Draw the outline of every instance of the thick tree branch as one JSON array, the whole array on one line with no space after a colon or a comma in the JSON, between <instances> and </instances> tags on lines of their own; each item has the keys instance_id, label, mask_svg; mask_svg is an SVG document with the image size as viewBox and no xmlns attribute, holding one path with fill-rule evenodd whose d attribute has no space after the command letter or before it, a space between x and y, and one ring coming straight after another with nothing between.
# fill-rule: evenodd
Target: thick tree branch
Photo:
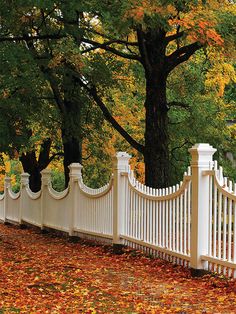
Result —
<instances>
[{"instance_id":1,"label":"thick tree branch","mask_svg":"<svg viewBox=\"0 0 236 314\"><path fill-rule=\"evenodd\" d=\"M53 74L52 71L48 68L39 63L38 64L38 65L43 74L46 76L50 84L55 100L60 111L64 114L66 112L64 103L60 93L56 79ZM31 41L27 43L28 47L31 52L33 56L36 61L38 60L38 54L32 42Z\"/></svg>"},{"instance_id":2,"label":"thick tree branch","mask_svg":"<svg viewBox=\"0 0 236 314\"><path fill-rule=\"evenodd\" d=\"M129 54L118 50L112 47L110 47L111 44L118 43L119 45L119 41L115 40L111 40L101 44L97 42L86 38L82 38L82 42L92 45L92 47L88 48L81 52L81 54L88 53L86 52L92 51L98 49L102 49L106 51L110 52L116 55L124 58L129 59L135 60L141 62L141 57L135 54Z\"/></svg>"},{"instance_id":3,"label":"thick tree branch","mask_svg":"<svg viewBox=\"0 0 236 314\"><path fill-rule=\"evenodd\" d=\"M177 30L177 33L166 37L165 40L167 43L171 42L172 41L180 38L184 35L184 31L178 32Z\"/></svg>"},{"instance_id":4,"label":"thick tree branch","mask_svg":"<svg viewBox=\"0 0 236 314\"><path fill-rule=\"evenodd\" d=\"M171 72L175 67L184 62L188 60L195 52L203 47L199 42L196 42L183 47L182 47L178 49L170 55L168 56L166 56L166 67L167 73Z\"/></svg>"},{"instance_id":5,"label":"thick tree branch","mask_svg":"<svg viewBox=\"0 0 236 314\"><path fill-rule=\"evenodd\" d=\"M148 70L149 74L151 71L151 64L150 64L147 51L144 38L143 36L143 32L140 25L140 27L137 29L137 33L139 48L141 55L141 62L146 70Z\"/></svg>"},{"instance_id":6,"label":"thick tree branch","mask_svg":"<svg viewBox=\"0 0 236 314\"><path fill-rule=\"evenodd\" d=\"M113 38L107 35L97 31L93 29L85 28L83 28L83 30L97 35L103 38L114 41L119 44L122 44L130 46L134 46L138 47L138 42L131 42L127 40L122 40Z\"/></svg>"},{"instance_id":7,"label":"thick tree branch","mask_svg":"<svg viewBox=\"0 0 236 314\"><path fill-rule=\"evenodd\" d=\"M89 86L80 79L79 81L81 86L86 89L89 94L94 100L102 111L106 120L113 126L128 143L138 151L143 154L144 152L144 146L140 144L129 135L125 130L114 118L109 111L104 103L98 95L95 87L90 88Z\"/></svg>"},{"instance_id":8,"label":"thick tree branch","mask_svg":"<svg viewBox=\"0 0 236 314\"><path fill-rule=\"evenodd\" d=\"M55 159L55 158L60 156L60 157L64 156L64 153L62 152L56 152L58 153L54 153L50 158L49 157L48 164L51 164L49 163Z\"/></svg>"}]
</instances>

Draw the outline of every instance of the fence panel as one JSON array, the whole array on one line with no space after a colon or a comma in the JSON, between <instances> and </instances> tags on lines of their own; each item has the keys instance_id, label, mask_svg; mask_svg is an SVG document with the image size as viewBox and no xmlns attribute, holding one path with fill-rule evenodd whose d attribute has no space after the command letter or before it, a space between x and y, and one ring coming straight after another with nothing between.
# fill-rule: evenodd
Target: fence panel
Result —
<instances>
[{"instance_id":1,"label":"fence panel","mask_svg":"<svg viewBox=\"0 0 236 314\"><path fill-rule=\"evenodd\" d=\"M214 164L214 170L208 172L205 174L210 176L210 193L211 197L210 202L209 236L209 246L208 255L201 257L208 262L208 269L226 275L236 277L236 185L223 176L223 169L217 167L217 161Z\"/></svg>"},{"instance_id":2,"label":"fence panel","mask_svg":"<svg viewBox=\"0 0 236 314\"><path fill-rule=\"evenodd\" d=\"M176 186L164 189L153 189L141 184L134 178L133 171L129 171L125 181L126 190L125 223L125 233L121 235L128 245L138 248L142 246L152 250L161 252L165 255L174 257L178 263L190 260L190 244L191 202L191 172L190 167L185 175L182 183Z\"/></svg>"},{"instance_id":3,"label":"fence panel","mask_svg":"<svg viewBox=\"0 0 236 314\"><path fill-rule=\"evenodd\" d=\"M51 186L51 184L49 184L47 189L45 189L44 199L43 206L44 206L43 211L43 226L49 227L54 229L63 231L67 232L69 231L70 217L70 212L71 208L69 208L70 203L68 202L69 196L68 197L69 192L68 188L62 192L58 192L54 190Z\"/></svg>"},{"instance_id":4,"label":"fence panel","mask_svg":"<svg viewBox=\"0 0 236 314\"><path fill-rule=\"evenodd\" d=\"M22 213L21 211L22 218L21 216L22 221L40 227L41 225L41 191L37 193L33 193L29 188L26 188L25 191L25 201L23 202Z\"/></svg>"},{"instance_id":5,"label":"fence panel","mask_svg":"<svg viewBox=\"0 0 236 314\"><path fill-rule=\"evenodd\" d=\"M8 195L7 194L8 199L5 214L5 218L10 221L17 223L19 223L20 217L19 213L20 207L20 196L21 192L17 193L12 192L11 188L9 187L6 192Z\"/></svg>"},{"instance_id":6,"label":"fence panel","mask_svg":"<svg viewBox=\"0 0 236 314\"><path fill-rule=\"evenodd\" d=\"M98 189L92 189L88 187L81 180L79 181L78 190L79 188L77 210L75 211L74 230L78 232L86 233L99 236L104 237L112 238L113 230L113 180L104 186Z\"/></svg>"}]
</instances>

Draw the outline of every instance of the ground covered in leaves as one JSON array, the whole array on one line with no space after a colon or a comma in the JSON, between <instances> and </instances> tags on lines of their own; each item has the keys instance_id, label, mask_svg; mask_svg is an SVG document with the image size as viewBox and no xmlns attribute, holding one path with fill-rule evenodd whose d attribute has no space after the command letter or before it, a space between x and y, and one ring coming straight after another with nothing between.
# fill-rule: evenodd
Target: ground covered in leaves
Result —
<instances>
[{"instance_id":1,"label":"ground covered in leaves","mask_svg":"<svg viewBox=\"0 0 236 314\"><path fill-rule=\"evenodd\" d=\"M160 260L148 258L140 254L132 254L128 251L122 255L113 255L107 247L89 245L83 242L71 243L68 239L50 234L41 234L37 231L30 229L22 230L14 226L7 226L0 224L0 313L150 313L236 313L236 281L208 275L202 278L191 278L189 271Z\"/></svg>"}]
</instances>

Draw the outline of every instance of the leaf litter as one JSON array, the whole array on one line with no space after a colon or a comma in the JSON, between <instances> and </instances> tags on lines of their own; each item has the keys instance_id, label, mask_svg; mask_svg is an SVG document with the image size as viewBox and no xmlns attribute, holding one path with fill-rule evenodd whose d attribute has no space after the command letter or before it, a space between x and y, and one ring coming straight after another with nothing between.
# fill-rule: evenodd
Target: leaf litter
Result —
<instances>
[{"instance_id":1,"label":"leaf litter","mask_svg":"<svg viewBox=\"0 0 236 314\"><path fill-rule=\"evenodd\" d=\"M230 314L236 313L236 280L208 274L200 278L193 278L187 268L174 265L159 259L150 259L142 253L127 249L123 255L113 255L109 247L80 241L73 243L64 237L58 237L48 234L44 234L32 229L21 229L15 226L8 226L0 224L0 313L120 313L127 313L131 314L140 313L177 313L181 314L196 313L221 313Z\"/></svg>"}]
</instances>

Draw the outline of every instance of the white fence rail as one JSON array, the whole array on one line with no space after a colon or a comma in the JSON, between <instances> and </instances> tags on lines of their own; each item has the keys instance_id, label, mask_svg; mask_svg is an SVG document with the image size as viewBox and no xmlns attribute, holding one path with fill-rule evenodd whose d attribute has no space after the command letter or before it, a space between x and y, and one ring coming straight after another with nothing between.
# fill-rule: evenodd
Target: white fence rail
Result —
<instances>
[{"instance_id":1,"label":"white fence rail","mask_svg":"<svg viewBox=\"0 0 236 314\"><path fill-rule=\"evenodd\" d=\"M34 194L29 188L29 175L24 172L21 177L21 191L17 194L13 193L10 186L10 178L5 178L4 194L0 196L0 220L22 224L26 222L42 228L48 227L67 232L72 236L76 234L106 239L114 244L124 244L148 251L153 254L180 264L187 265L195 269L206 269L236 277L236 185L223 178L222 169L217 169L217 164L212 162L212 156L216 150L207 144L197 144L190 149L192 157L191 166L185 174L181 183L171 187L160 189L153 189L146 186L137 181L129 166L129 154L119 152L114 159L113 176L108 184L98 189L91 189L83 183L80 164L71 164L70 169L70 181L69 186L64 192L56 192L51 185L50 172L46 170L42 171L42 187L40 192Z\"/></svg>"}]
</instances>

